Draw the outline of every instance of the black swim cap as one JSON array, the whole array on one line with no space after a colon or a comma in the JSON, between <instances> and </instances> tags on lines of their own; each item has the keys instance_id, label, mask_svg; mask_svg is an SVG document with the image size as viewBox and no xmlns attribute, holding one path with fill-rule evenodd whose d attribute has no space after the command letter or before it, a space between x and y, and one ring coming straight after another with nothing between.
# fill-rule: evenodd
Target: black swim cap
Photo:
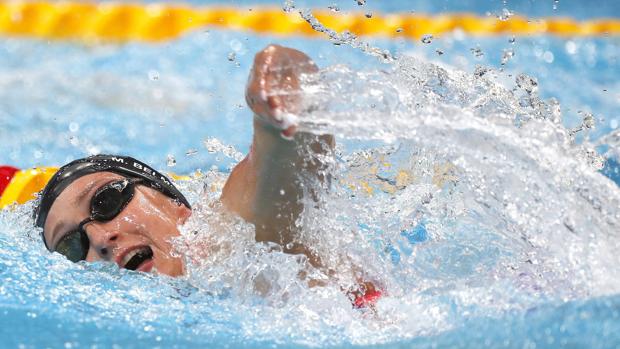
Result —
<instances>
[{"instance_id":1,"label":"black swim cap","mask_svg":"<svg viewBox=\"0 0 620 349\"><path fill-rule=\"evenodd\" d=\"M40 201L34 212L36 226L43 228L48 214L54 202L63 191L74 181L83 176L99 172L113 172L127 177L144 179L144 183L190 208L190 204L180 191L176 188L168 178L153 169L147 165L131 157L112 155L96 155L85 158L76 160L61 167L50 180L40 195Z\"/></svg>"}]
</instances>

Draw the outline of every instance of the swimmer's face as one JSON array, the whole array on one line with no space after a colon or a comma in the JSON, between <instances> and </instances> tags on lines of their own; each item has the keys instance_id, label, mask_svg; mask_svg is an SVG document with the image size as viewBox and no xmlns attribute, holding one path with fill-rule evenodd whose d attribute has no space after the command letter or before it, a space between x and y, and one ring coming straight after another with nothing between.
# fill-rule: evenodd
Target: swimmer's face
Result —
<instances>
[{"instance_id":1,"label":"swimmer's face","mask_svg":"<svg viewBox=\"0 0 620 349\"><path fill-rule=\"evenodd\" d=\"M179 235L178 226L183 224L191 214L191 210L184 205L180 205L169 197L156 190L144 185L136 184L133 197L117 216L106 222L93 221L82 227L88 238L88 250L85 261L108 261L116 263L119 267L147 272L153 271L172 276L183 275L183 262L181 258L171 256L171 238ZM120 175L108 172L101 172L84 176L76 180L67 187L54 202L49 212L44 228L45 233L44 238L49 248L54 251L66 234L77 229L80 223L90 216L92 199L99 189L111 183L126 179Z\"/></svg>"}]
</instances>

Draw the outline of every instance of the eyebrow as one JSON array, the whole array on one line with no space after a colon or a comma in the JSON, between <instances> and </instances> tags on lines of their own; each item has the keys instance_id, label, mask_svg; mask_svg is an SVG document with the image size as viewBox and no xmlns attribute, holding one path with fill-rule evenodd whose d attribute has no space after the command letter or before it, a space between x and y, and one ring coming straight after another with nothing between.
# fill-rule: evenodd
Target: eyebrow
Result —
<instances>
[{"instance_id":1,"label":"eyebrow","mask_svg":"<svg viewBox=\"0 0 620 349\"><path fill-rule=\"evenodd\" d=\"M73 199L72 203L75 207L77 205L85 199L90 193L92 191L94 187L98 185L100 181L94 181L90 183Z\"/></svg>"}]
</instances>

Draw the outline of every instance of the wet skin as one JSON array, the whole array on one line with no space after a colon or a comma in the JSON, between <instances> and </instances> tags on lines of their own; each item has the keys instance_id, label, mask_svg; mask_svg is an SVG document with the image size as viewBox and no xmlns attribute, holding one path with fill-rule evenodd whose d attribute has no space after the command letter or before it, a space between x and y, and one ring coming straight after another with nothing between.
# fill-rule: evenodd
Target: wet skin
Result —
<instances>
[{"instance_id":1,"label":"wet skin","mask_svg":"<svg viewBox=\"0 0 620 349\"><path fill-rule=\"evenodd\" d=\"M329 153L334 149L334 138L329 135L318 136L297 131L297 125L283 116L298 113L300 93L299 78L301 74L317 72L317 67L308 56L299 51L271 44L256 56L246 89L246 101L254 113L254 134L250 152L233 170L224 187L221 198L224 206L256 226L256 241L270 241L282 244L289 253L305 253L316 266L320 264L318 257L311 254L307 246L293 243L297 231L294 223L303 208L301 201L305 192L299 175L303 170L306 180L321 182L327 180L322 171L325 167L314 155ZM184 269L182 258L171 256L171 238L180 235L178 226L182 225L191 214L191 210L159 192L144 185L137 185L134 197L118 216L107 222L91 222L84 227L90 242L87 261L110 261L122 268L127 265L126 254L146 246L152 249L153 257L140 265L137 270L148 272L154 271L171 276L183 275ZM99 188L113 181L124 177L108 172L101 172L81 177L68 186L55 201L51 208L45 223L45 238L48 246L53 249L63 235L77 227L79 223L89 216L91 198Z\"/></svg>"},{"instance_id":2,"label":"wet skin","mask_svg":"<svg viewBox=\"0 0 620 349\"><path fill-rule=\"evenodd\" d=\"M143 263L138 270L148 272L156 270L160 273L174 276L183 275L183 263L180 258L171 256L171 237L179 235L178 226L183 224L191 214L191 210L159 192L147 186L137 185L133 199L129 203L115 218L107 222L93 221L84 227L90 242L90 246L86 259L88 261L110 261L122 268L128 263L122 258L128 253L139 248L147 246L153 250L152 263ZM52 205L44 227L46 244L53 250L64 234L76 228L80 222L89 216L92 197L99 188L113 181L125 178L120 175L108 172L101 172L84 176L78 179L65 189Z\"/></svg>"}]
</instances>

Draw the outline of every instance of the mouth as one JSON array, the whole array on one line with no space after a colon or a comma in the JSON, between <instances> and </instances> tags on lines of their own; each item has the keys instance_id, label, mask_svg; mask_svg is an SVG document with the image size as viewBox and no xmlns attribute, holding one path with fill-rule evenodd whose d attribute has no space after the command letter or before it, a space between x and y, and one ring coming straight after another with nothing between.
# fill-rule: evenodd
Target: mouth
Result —
<instances>
[{"instance_id":1,"label":"mouth","mask_svg":"<svg viewBox=\"0 0 620 349\"><path fill-rule=\"evenodd\" d=\"M147 272L151 270L153 266L153 253L152 249L148 246L143 246L132 250L125 254L122 259L121 264L122 268Z\"/></svg>"}]
</instances>

